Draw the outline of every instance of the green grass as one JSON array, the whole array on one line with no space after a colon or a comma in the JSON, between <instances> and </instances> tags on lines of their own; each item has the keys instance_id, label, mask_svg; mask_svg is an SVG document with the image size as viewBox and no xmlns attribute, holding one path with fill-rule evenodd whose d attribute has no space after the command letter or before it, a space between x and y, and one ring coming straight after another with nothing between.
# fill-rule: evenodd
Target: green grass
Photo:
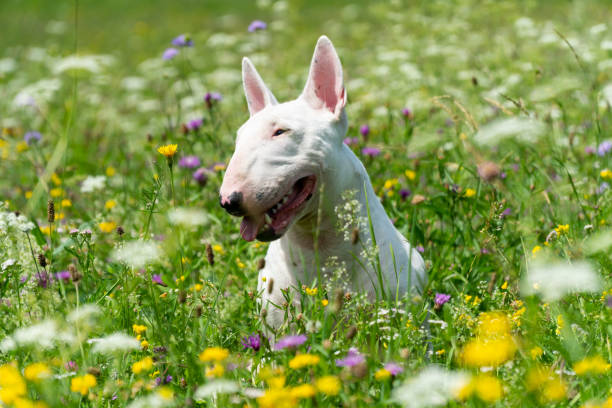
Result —
<instances>
[{"instance_id":1,"label":"green grass","mask_svg":"<svg viewBox=\"0 0 612 408\"><path fill-rule=\"evenodd\" d=\"M290 387L314 383L327 374L342 379L337 396L320 392L299 401L303 406L390 407L392 395L405 395L402 386L431 365L475 377L476 390L464 401L453 394L450 406L578 406L601 403L611 396L612 327L610 246L611 192L601 186L612 177L610 155L588 152L610 138L612 120L610 7L606 1L556 2L469 1L365 2L287 1L273 7L250 2L79 2L75 30L75 2L5 1L0 5L0 128L0 197L4 202L0 218L0 371L0 400L11 401L9 392L53 406L124 406L137 399L165 395L168 406L267 406L243 390L258 389L291 404ZM230 159L236 131L248 116L240 81L240 59L248 54L280 101L296 98L303 86L314 44L321 33L331 37L342 59L348 96L349 136L360 139L354 150L360 156L391 219L412 244L423 247L430 282L422 295L403 299L396 313L385 313L388 304L368 304L358 292L346 297L322 283L315 295L302 294L301 308L287 306L287 322L276 335L306 333L308 341L296 350L274 351L264 339L260 351L244 350L240 339L255 332L266 333L257 303L257 271L268 245L248 243L240 239L238 222L217 205L223 170L213 167ZM572 293L550 302L520 289L530 263L573 262L588 262L602 281L595 293ZM460 355L476 337L507 346L509 355L484 377ZM158 146L178 143L177 157L194 153L210 170L205 187L192 180L192 171L175 166L171 174ZM141 337L149 346L126 352L97 353L91 340L119 332L135 337L134 324L147 326ZM113 250L139 239L152 241L160 259L140 269L116 261ZM543 131L526 140L524 131L503 139L488 124L502 119L536 120ZM52 377L27 381L27 391L9 383L11 364L28 377L35 363L45 363ZM214 382L214 376L233 381L239 390L196 401L195 389ZM499 311L509 319L509 331L477 329L480 313ZM168 62L160 58L174 36L189 32L195 44ZM109 55L88 69L59 71L76 49L77 55ZM56 325L48 347L44 347L44 335L53 333L49 325L39 334L23 334L34 342L8 347L22 329L47 321ZM197 356L211 346L230 350L222 374ZM192 228L172 224L168 215L174 207L192 209L203 223ZM351 369L336 367L335 360L344 357L353 346L366 356L365 365ZM322 359L314 367L295 369L288 366L295 353L308 351ZM602 357L601 373L582 374L578 363L588 356ZM97 382L83 394L71 390L71 381L90 372ZM43 89L32 108L15 104L34 84ZM403 372L387 380L375 374L390 360L403 366ZM81 191L87 177L105 175L104 187L91 193ZM41 286L43 274L72 270L70 278ZM37 225L26 234L14 223L13 212L18 212ZM486 162L494 162L501 173L488 180L477 171ZM198 117L206 120L199 132L183 132L181 125ZM246 27L255 18L270 24L267 30L248 34ZM206 92L220 92L224 98L209 109L203 101ZM24 146L24 134L34 129L42 133L42 141ZM69 320L72 310L88 310L96 304L94 316ZM359 152L365 145L381 148L381 155L370 159ZM131 365L149 356L154 365L138 373ZM442 308L434 308L435 293L452 295ZM47 200L54 200L56 219L49 229ZM550 376L533 386L536 367L543 367ZM163 389L153 381L169 375L173 378ZM478 143L488 131L494 139L490 144ZM358 131L364 123L372 129L365 138ZM407 106L414 115L407 120L400 111ZM412 195L402 200L399 189L409 189ZM273 387L283 377L286 387Z\"/></svg>"}]
</instances>

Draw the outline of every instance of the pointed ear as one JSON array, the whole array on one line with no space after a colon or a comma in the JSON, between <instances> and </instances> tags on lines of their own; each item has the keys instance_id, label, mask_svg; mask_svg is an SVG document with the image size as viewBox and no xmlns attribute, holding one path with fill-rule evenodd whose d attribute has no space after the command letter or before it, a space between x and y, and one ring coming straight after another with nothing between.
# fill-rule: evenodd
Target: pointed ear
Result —
<instances>
[{"instance_id":1,"label":"pointed ear","mask_svg":"<svg viewBox=\"0 0 612 408\"><path fill-rule=\"evenodd\" d=\"M250 115L252 116L269 105L275 105L278 103L272 92L267 87L263 81L250 60L245 57L242 62L242 71L243 85Z\"/></svg>"},{"instance_id":2,"label":"pointed ear","mask_svg":"<svg viewBox=\"0 0 612 408\"><path fill-rule=\"evenodd\" d=\"M326 109L333 113L336 117L339 117L346 103L346 92L343 83L343 76L340 60L330 40L325 36L321 36L316 45L310 68L308 79L301 97L315 109Z\"/></svg>"}]
</instances>

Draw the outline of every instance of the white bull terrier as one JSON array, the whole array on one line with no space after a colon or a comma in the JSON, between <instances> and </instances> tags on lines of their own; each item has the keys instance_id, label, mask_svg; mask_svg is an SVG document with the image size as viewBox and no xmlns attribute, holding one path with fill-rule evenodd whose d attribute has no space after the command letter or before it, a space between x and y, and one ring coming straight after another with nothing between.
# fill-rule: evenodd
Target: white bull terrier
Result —
<instances>
[{"instance_id":1,"label":"white bull terrier","mask_svg":"<svg viewBox=\"0 0 612 408\"><path fill-rule=\"evenodd\" d=\"M228 165L220 191L220 205L232 215L243 217L239 232L245 240L273 241L267 251L264 268L259 271L258 289L262 296L262 307L267 309L267 324L278 328L284 320L283 304L287 302L280 289L296 288L303 284L311 284L318 275L316 270L331 260L342 265L348 273L343 284L354 292L365 291L372 300L381 288L394 299L396 295L403 296L411 286L421 291L427 279L423 259L394 227L375 193L363 164L343 142L347 129L346 100L341 63L332 43L325 35L317 41L305 89L296 100L279 104L248 58L244 58L242 68L243 82L250 118L238 129L235 152ZM351 239L339 229L336 207L344 205L347 191L355 191L354 199L358 200L361 220ZM371 226L378 250L378 261L372 262L363 249L372 245ZM268 286L270 279L274 281L272 291ZM371 224L368 222L368 206Z\"/></svg>"}]
</instances>

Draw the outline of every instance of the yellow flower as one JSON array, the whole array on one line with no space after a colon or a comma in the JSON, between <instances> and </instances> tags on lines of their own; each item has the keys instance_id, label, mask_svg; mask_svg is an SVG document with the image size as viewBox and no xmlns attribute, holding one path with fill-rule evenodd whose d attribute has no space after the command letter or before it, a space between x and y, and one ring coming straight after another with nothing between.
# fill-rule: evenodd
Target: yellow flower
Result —
<instances>
[{"instance_id":1,"label":"yellow flower","mask_svg":"<svg viewBox=\"0 0 612 408\"><path fill-rule=\"evenodd\" d=\"M167 158L172 158L176 152L177 150L178 145L176 144L170 144L168 145L162 146L158 148L158 152L163 155Z\"/></svg>"},{"instance_id":2,"label":"yellow flower","mask_svg":"<svg viewBox=\"0 0 612 408\"><path fill-rule=\"evenodd\" d=\"M516 351L516 346L510 332L510 321L502 312L486 312L480 314L476 337L468 342L459 354L459 360L466 365L476 367L491 366L495 367L500 365L511 359L514 355Z\"/></svg>"},{"instance_id":3,"label":"yellow flower","mask_svg":"<svg viewBox=\"0 0 612 408\"><path fill-rule=\"evenodd\" d=\"M71 200L67 199L63 199L61 202L61 207L71 207L72 205L72 204Z\"/></svg>"},{"instance_id":4,"label":"yellow flower","mask_svg":"<svg viewBox=\"0 0 612 408\"><path fill-rule=\"evenodd\" d=\"M224 374L225 370L222 364L214 364L213 366L206 369L205 374L207 378L211 378L220 377Z\"/></svg>"},{"instance_id":5,"label":"yellow flower","mask_svg":"<svg viewBox=\"0 0 612 408\"><path fill-rule=\"evenodd\" d=\"M116 229L117 225L115 222L111 221L109 222L103 222L99 223L99 228L102 232L106 233L110 233L114 231Z\"/></svg>"},{"instance_id":6,"label":"yellow flower","mask_svg":"<svg viewBox=\"0 0 612 408\"><path fill-rule=\"evenodd\" d=\"M564 327L564 320L562 315L560 314L556 317L557 327L555 331L557 335L561 335L562 330Z\"/></svg>"},{"instance_id":7,"label":"yellow flower","mask_svg":"<svg viewBox=\"0 0 612 408\"><path fill-rule=\"evenodd\" d=\"M504 281L504 282L501 287L502 290L506 290L508 287L508 281Z\"/></svg>"},{"instance_id":8,"label":"yellow flower","mask_svg":"<svg viewBox=\"0 0 612 408\"><path fill-rule=\"evenodd\" d=\"M320 361L320 357L316 355L308 354L299 354L292 359L289 363L289 367L293 369L299 369L308 366L317 365Z\"/></svg>"},{"instance_id":9,"label":"yellow flower","mask_svg":"<svg viewBox=\"0 0 612 408\"><path fill-rule=\"evenodd\" d=\"M532 252L532 256L535 257L537 252L539 252L542 248L541 246L537 245L533 247Z\"/></svg>"},{"instance_id":10,"label":"yellow flower","mask_svg":"<svg viewBox=\"0 0 612 408\"><path fill-rule=\"evenodd\" d=\"M117 204L115 200L107 200L105 204L105 209L109 210L113 209L116 205Z\"/></svg>"},{"instance_id":11,"label":"yellow flower","mask_svg":"<svg viewBox=\"0 0 612 408\"><path fill-rule=\"evenodd\" d=\"M409 180L414 181L416 177L416 172L412 170L406 170L405 173L406 176Z\"/></svg>"},{"instance_id":12,"label":"yellow flower","mask_svg":"<svg viewBox=\"0 0 612 408\"><path fill-rule=\"evenodd\" d=\"M477 376L472 380L474 388L474 393L483 401L488 403L492 403L500 399L503 395L503 390L501 382L495 377L489 374L482 374Z\"/></svg>"},{"instance_id":13,"label":"yellow flower","mask_svg":"<svg viewBox=\"0 0 612 408\"><path fill-rule=\"evenodd\" d=\"M566 397L567 387L566 383L555 373L550 368L540 367L535 367L528 372L526 379L526 387L528 391L533 392L538 391L539 393L538 398L543 402L552 402L561 400Z\"/></svg>"},{"instance_id":14,"label":"yellow flower","mask_svg":"<svg viewBox=\"0 0 612 408\"><path fill-rule=\"evenodd\" d=\"M476 190L475 190L471 188L467 188L464 193L464 195L466 198L470 198L476 195Z\"/></svg>"},{"instance_id":15,"label":"yellow flower","mask_svg":"<svg viewBox=\"0 0 612 408\"><path fill-rule=\"evenodd\" d=\"M379 381L385 380L391 377L391 373L386 369L385 368L381 368L375 372L375 379Z\"/></svg>"},{"instance_id":16,"label":"yellow flower","mask_svg":"<svg viewBox=\"0 0 612 408\"><path fill-rule=\"evenodd\" d=\"M26 367L24 371L24 375L27 380L32 381L36 381L47 378L51 375L51 371L47 365L43 363L33 363Z\"/></svg>"},{"instance_id":17,"label":"yellow flower","mask_svg":"<svg viewBox=\"0 0 612 408\"><path fill-rule=\"evenodd\" d=\"M60 188L54 188L49 191L50 196L54 198L60 197L63 193L63 190Z\"/></svg>"},{"instance_id":18,"label":"yellow flower","mask_svg":"<svg viewBox=\"0 0 612 408\"><path fill-rule=\"evenodd\" d=\"M32 401L28 399L23 398L19 398L14 401L13 406L15 408L47 408L47 406L44 402L38 401Z\"/></svg>"},{"instance_id":19,"label":"yellow flower","mask_svg":"<svg viewBox=\"0 0 612 408\"><path fill-rule=\"evenodd\" d=\"M96 386L97 382L96 378L90 374L85 374L87 375L72 378L71 383L71 392L77 392L84 396L88 394L90 388Z\"/></svg>"},{"instance_id":20,"label":"yellow flower","mask_svg":"<svg viewBox=\"0 0 612 408\"><path fill-rule=\"evenodd\" d=\"M54 184L58 186L61 185L62 182L58 175L54 172L51 176L51 180Z\"/></svg>"},{"instance_id":21,"label":"yellow flower","mask_svg":"<svg viewBox=\"0 0 612 408\"><path fill-rule=\"evenodd\" d=\"M133 331L137 334L141 334L147 330L147 327L143 325L133 324L132 329L133 327Z\"/></svg>"},{"instance_id":22,"label":"yellow flower","mask_svg":"<svg viewBox=\"0 0 612 408\"><path fill-rule=\"evenodd\" d=\"M143 349L145 350L148 349L149 343L145 338L141 343L142 350Z\"/></svg>"},{"instance_id":23,"label":"yellow flower","mask_svg":"<svg viewBox=\"0 0 612 408\"><path fill-rule=\"evenodd\" d=\"M198 283L193 286L193 290L197 292L202 290L203 289L203 285Z\"/></svg>"},{"instance_id":24,"label":"yellow flower","mask_svg":"<svg viewBox=\"0 0 612 408\"><path fill-rule=\"evenodd\" d=\"M241 269L245 268L246 265L239 259L241 258L236 258L236 262L237 266Z\"/></svg>"},{"instance_id":25,"label":"yellow flower","mask_svg":"<svg viewBox=\"0 0 612 408\"><path fill-rule=\"evenodd\" d=\"M323 307L326 307L329 303L330 302L326 299L322 299L324 300L321 300L321 303Z\"/></svg>"},{"instance_id":26,"label":"yellow flower","mask_svg":"<svg viewBox=\"0 0 612 408\"><path fill-rule=\"evenodd\" d=\"M534 346L536 347L531 348L530 353L531 358L535 360L536 359L543 355L543 350L538 346Z\"/></svg>"},{"instance_id":27,"label":"yellow flower","mask_svg":"<svg viewBox=\"0 0 612 408\"><path fill-rule=\"evenodd\" d=\"M318 291L318 288L316 287L312 288L306 287L305 290L306 294L312 296L313 296L317 295Z\"/></svg>"},{"instance_id":28,"label":"yellow flower","mask_svg":"<svg viewBox=\"0 0 612 408\"><path fill-rule=\"evenodd\" d=\"M218 244L213 244L212 247L213 251L220 254L224 254L225 252L222 246Z\"/></svg>"},{"instance_id":29,"label":"yellow flower","mask_svg":"<svg viewBox=\"0 0 612 408\"><path fill-rule=\"evenodd\" d=\"M560 236L560 235L567 234L569 231L569 224L564 224L566 225L559 224L555 229L556 233Z\"/></svg>"},{"instance_id":30,"label":"yellow flower","mask_svg":"<svg viewBox=\"0 0 612 408\"><path fill-rule=\"evenodd\" d=\"M281 387L282 388L272 388L265 391L264 395L257 398L257 401L260 408L294 408L297 404L297 397L293 395L290 389Z\"/></svg>"},{"instance_id":31,"label":"yellow flower","mask_svg":"<svg viewBox=\"0 0 612 408\"><path fill-rule=\"evenodd\" d=\"M229 350L223 348L217 347L212 347L204 350L199 356L200 361L205 362L215 361L216 362L220 362L226 359L229 354Z\"/></svg>"},{"instance_id":32,"label":"yellow flower","mask_svg":"<svg viewBox=\"0 0 612 408\"><path fill-rule=\"evenodd\" d=\"M25 151L29 149L28 145L25 141L21 141L23 142L19 142L16 146L16 149L18 153L24 152Z\"/></svg>"},{"instance_id":33,"label":"yellow flower","mask_svg":"<svg viewBox=\"0 0 612 408\"><path fill-rule=\"evenodd\" d=\"M304 399L313 397L316 393L316 391L315 387L309 384L303 384L298 386L291 388L290 393L292 397L299 399Z\"/></svg>"},{"instance_id":34,"label":"yellow flower","mask_svg":"<svg viewBox=\"0 0 612 408\"><path fill-rule=\"evenodd\" d=\"M213 166L213 170L216 171L220 171L225 170L226 166L225 164L216 164Z\"/></svg>"},{"instance_id":35,"label":"yellow flower","mask_svg":"<svg viewBox=\"0 0 612 408\"><path fill-rule=\"evenodd\" d=\"M110 166L106 168L106 175L109 177L113 177L115 175L116 171L114 167Z\"/></svg>"},{"instance_id":36,"label":"yellow flower","mask_svg":"<svg viewBox=\"0 0 612 408\"><path fill-rule=\"evenodd\" d=\"M600 172L600 174L601 178L606 179L611 179L612 177L612 171L608 170L610 169L605 169Z\"/></svg>"},{"instance_id":37,"label":"yellow flower","mask_svg":"<svg viewBox=\"0 0 612 408\"><path fill-rule=\"evenodd\" d=\"M40 229L41 232L46 235L50 235L51 231L51 230L50 226L41 226Z\"/></svg>"},{"instance_id":38,"label":"yellow flower","mask_svg":"<svg viewBox=\"0 0 612 408\"><path fill-rule=\"evenodd\" d=\"M132 372L137 375L143 372L150 371L153 367L154 363L152 358L150 357L146 357L136 362L132 365Z\"/></svg>"},{"instance_id":39,"label":"yellow flower","mask_svg":"<svg viewBox=\"0 0 612 408\"><path fill-rule=\"evenodd\" d=\"M598 374L602 374L610 370L611 365L604 360L600 355L596 355L591 357L587 357L580 361L575 364L573 368L577 375Z\"/></svg>"},{"instance_id":40,"label":"yellow flower","mask_svg":"<svg viewBox=\"0 0 612 408\"><path fill-rule=\"evenodd\" d=\"M0 401L8 405L13 403L19 398L26 394L26 384L16 367L11 364L7 364L0 366Z\"/></svg>"},{"instance_id":41,"label":"yellow flower","mask_svg":"<svg viewBox=\"0 0 612 408\"><path fill-rule=\"evenodd\" d=\"M336 376L328 375L329 376L324 376L316 380L315 385L318 391L327 395L333 396L338 394L340 390L341 386L340 380Z\"/></svg>"},{"instance_id":42,"label":"yellow flower","mask_svg":"<svg viewBox=\"0 0 612 408\"><path fill-rule=\"evenodd\" d=\"M24 195L26 199L30 199L32 197L33 193L32 191L26 191L24 194Z\"/></svg>"},{"instance_id":43,"label":"yellow flower","mask_svg":"<svg viewBox=\"0 0 612 408\"><path fill-rule=\"evenodd\" d=\"M387 190L390 190L394 188L399 182L397 178L392 178L394 179L387 179L384 184L383 188Z\"/></svg>"}]
</instances>

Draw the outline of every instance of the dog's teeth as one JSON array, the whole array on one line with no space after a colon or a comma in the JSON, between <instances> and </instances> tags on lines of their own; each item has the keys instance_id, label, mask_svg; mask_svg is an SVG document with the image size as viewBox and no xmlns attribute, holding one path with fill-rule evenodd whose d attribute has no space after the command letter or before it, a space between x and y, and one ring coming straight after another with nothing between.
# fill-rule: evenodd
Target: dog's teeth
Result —
<instances>
[{"instance_id":1,"label":"dog's teeth","mask_svg":"<svg viewBox=\"0 0 612 408\"><path fill-rule=\"evenodd\" d=\"M271 220L272 222L270 215L266 214L265 215L265 220L266 224L271 224Z\"/></svg>"},{"instance_id":2,"label":"dog's teeth","mask_svg":"<svg viewBox=\"0 0 612 408\"><path fill-rule=\"evenodd\" d=\"M285 196L282 201L282 204L284 204L288 201L289 197L290 196Z\"/></svg>"}]
</instances>

